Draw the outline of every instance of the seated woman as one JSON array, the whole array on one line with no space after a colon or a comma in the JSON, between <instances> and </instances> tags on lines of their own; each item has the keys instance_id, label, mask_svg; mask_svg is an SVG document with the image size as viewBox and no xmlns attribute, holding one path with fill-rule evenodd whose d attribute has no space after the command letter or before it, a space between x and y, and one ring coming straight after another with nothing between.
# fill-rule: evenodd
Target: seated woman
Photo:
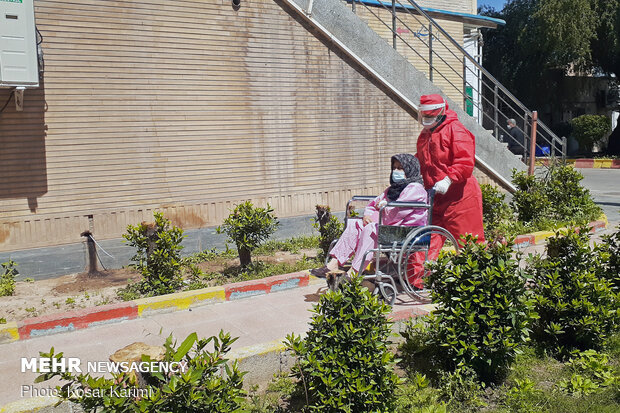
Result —
<instances>
[{"instance_id":1,"label":"seated woman","mask_svg":"<svg viewBox=\"0 0 620 413\"><path fill-rule=\"evenodd\" d=\"M427 202L427 193L424 188L418 159L412 154L398 154L391 157L391 168L390 185L384 192L369 203L365 210L363 219L347 219L347 226L337 243L329 253L332 257L325 269L329 271L335 271L349 259L355 253L351 268L348 272L349 275L366 267L373 257L372 253L366 255L366 261L362 262L363 256L366 251L377 247L377 225L380 208L389 202L397 201L402 202ZM427 210L419 209L388 207L383 210L382 225L415 226L425 225L427 221Z\"/></svg>"}]
</instances>

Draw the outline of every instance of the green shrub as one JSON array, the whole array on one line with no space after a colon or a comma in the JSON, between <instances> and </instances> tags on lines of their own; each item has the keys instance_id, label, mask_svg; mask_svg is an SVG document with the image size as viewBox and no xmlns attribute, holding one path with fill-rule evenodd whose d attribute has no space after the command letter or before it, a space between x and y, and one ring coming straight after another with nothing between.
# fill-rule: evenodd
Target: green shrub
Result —
<instances>
[{"instance_id":1,"label":"green shrub","mask_svg":"<svg viewBox=\"0 0 620 413\"><path fill-rule=\"evenodd\" d=\"M332 215L330 207L325 205L316 205L317 214L313 226L319 230L319 248L322 250L318 257L323 260L328 255L330 246L332 241L336 240L341 236L344 229L344 224L339 221L338 218Z\"/></svg>"},{"instance_id":2,"label":"green shrub","mask_svg":"<svg viewBox=\"0 0 620 413\"><path fill-rule=\"evenodd\" d=\"M16 269L16 263L10 259L9 261L1 264L4 273L0 277L0 296L10 296L14 294L15 286L15 276L19 273Z\"/></svg>"},{"instance_id":3,"label":"green shrub","mask_svg":"<svg viewBox=\"0 0 620 413\"><path fill-rule=\"evenodd\" d=\"M551 229L555 226L568 224L579 225L597 219L603 211L594 203L588 190L582 187L580 183L584 176L570 166L553 162L546 171L538 176L529 175L525 172L513 171L513 182L517 189L513 196L511 205L521 222L531 225L538 230Z\"/></svg>"},{"instance_id":4,"label":"green shrub","mask_svg":"<svg viewBox=\"0 0 620 413\"><path fill-rule=\"evenodd\" d=\"M603 278L607 279L615 290L617 293L620 289L620 225L616 232L610 235L606 235L602 236L603 242L602 244L598 246L597 252L601 254L602 264L598 275Z\"/></svg>"},{"instance_id":5,"label":"green shrub","mask_svg":"<svg viewBox=\"0 0 620 413\"><path fill-rule=\"evenodd\" d=\"M572 350L598 349L610 335L617 330L620 319L620 311L617 293L613 292L608 281L597 276L597 270L600 266L600 256L590 247L588 228L571 229L565 234L557 234L547 240L547 254L546 258L532 257L528 268L532 276L535 308L540 317L534 324L532 337L539 346L554 355L565 358Z\"/></svg>"},{"instance_id":6,"label":"green shrub","mask_svg":"<svg viewBox=\"0 0 620 413\"><path fill-rule=\"evenodd\" d=\"M525 289L525 281L517 262L512 256L511 244L491 243L487 245L476 244L471 236L467 236L465 245L458 255L442 254L431 267L430 282L433 287L432 298L438 307L430 314L426 331L410 324L403 334L405 340L403 360L425 359L429 368L450 371L466 368L472 369L483 382L494 382L503 377L519 350L519 346L527 341L534 315L531 310L531 302Z\"/></svg>"},{"instance_id":7,"label":"green shrub","mask_svg":"<svg viewBox=\"0 0 620 413\"><path fill-rule=\"evenodd\" d=\"M247 267L251 262L251 252L269 238L271 234L275 232L279 224L279 222L273 214L273 210L268 204L266 208L255 207L249 200L244 203L237 205L222 225L217 227L217 233L226 233L235 244L239 253L240 263L242 267Z\"/></svg>"},{"instance_id":8,"label":"green shrub","mask_svg":"<svg viewBox=\"0 0 620 413\"><path fill-rule=\"evenodd\" d=\"M162 213L154 212L155 223L142 223L136 226L129 225L123 237L129 245L137 248L137 252L131 259L143 278L139 283L129 286L126 292L132 291L136 293L150 295L159 295L171 293L179 289L182 283L181 276L181 261L180 252L182 248L183 230L170 225L170 221L165 218Z\"/></svg>"},{"instance_id":9,"label":"green shrub","mask_svg":"<svg viewBox=\"0 0 620 413\"><path fill-rule=\"evenodd\" d=\"M395 387L400 382L394 371L394 356L388 348L391 331L391 323L386 318L391 309L361 285L361 278L355 277L350 283L345 283L339 291L329 291L321 296L319 302L313 310L313 316L307 336L302 340L299 336L291 335L287 337L286 345L297 356L297 362L293 369L293 373L306 388L310 410L320 412L393 412L395 407Z\"/></svg>"},{"instance_id":10,"label":"green shrub","mask_svg":"<svg viewBox=\"0 0 620 413\"><path fill-rule=\"evenodd\" d=\"M552 163L548 168L545 175L542 178L543 187L550 203L550 218L560 222L569 222L580 225L599 218L602 211L593 201L588 190L582 187L580 183L583 179L583 175L571 166Z\"/></svg>"},{"instance_id":11,"label":"green shrub","mask_svg":"<svg viewBox=\"0 0 620 413\"><path fill-rule=\"evenodd\" d=\"M236 360L231 365L225 357L234 341L229 334L220 333L219 337L213 336L206 339L198 339L196 333L190 334L177 349L170 335L164 344L165 352L162 362L187 362L187 369L181 373L149 372L146 384L138 388L135 377L126 373L111 373L111 378L93 377L88 374L76 374L72 372L53 372L41 374L34 382L41 382L57 377L65 383L56 389L61 398L80 405L86 412L124 413L129 412L217 413L238 412L244 395L242 388L244 373L239 371ZM41 353L41 357L63 359L63 353L55 354L53 347L49 353ZM141 397L127 397L127 393L132 390ZM150 362L149 356L144 356L142 361ZM206 350L207 346L213 346L213 351Z\"/></svg>"},{"instance_id":12,"label":"green shrub","mask_svg":"<svg viewBox=\"0 0 620 413\"><path fill-rule=\"evenodd\" d=\"M542 182L533 175L529 175L524 171L518 172L514 170L512 180L517 189L513 196L511 204L518 217L518 220L524 223L535 223L544 217L548 216L551 205Z\"/></svg>"},{"instance_id":13,"label":"green shrub","mask_svg":"<svg viewBox=\"0 0 620 413\"><path fill-rule=\"evenodd\" d=\"M579 143L581 149L590 152L592 151L594 145L600 142L611 129L611 123L608 117L601 115L584 115L571 119L572 134Z\"/></svg>"},{"instance_id":14,"label":"green shrub","mask_svg":"<svg viewBox=\"0 0 620 413\"><path fill-rule=\"evenodd\" d=\"M511 218L511 211L509 206L505 202L505 194L492 185L486 184L482 184L481 187L483 203L483 217L485 234L485 238L490 239L493 237L487 236L493 232L506 220Z\"/></svg>"}]
</instances>

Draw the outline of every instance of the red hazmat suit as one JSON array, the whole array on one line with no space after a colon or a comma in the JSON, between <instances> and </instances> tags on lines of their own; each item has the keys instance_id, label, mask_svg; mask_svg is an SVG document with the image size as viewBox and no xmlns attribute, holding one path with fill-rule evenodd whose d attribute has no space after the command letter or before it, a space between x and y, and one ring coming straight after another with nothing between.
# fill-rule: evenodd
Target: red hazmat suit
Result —
<instances>
[{"instance_id":1,"label":"red hazmat suit","mask_svg":"<svg viewBox=\"0 0 620 413\"><path fill-rule=\"evenodd\" d=\"M478 242L484 242L484 234L482 216L482 196L479 184L473 174L475 159L475 137L459 121L456 113L448 108L447 102L439 95L422 96L421 104L438 104L445 102L445 118L437 127L423 129L417 141L417 157L420 163L425 189L431 189L438 182L448 176L452 182L445 194L435 193L432 224L445 228L460 242L460 237L465 234L478 235ZM422 287L420 257L413 257L410 261L410 281L417 287ZM444 243L443 237L435 236L431 240L429 259L436 259ZM422 115L440 114L444 111L438 109Z\"/></svg>"}]
</instances>

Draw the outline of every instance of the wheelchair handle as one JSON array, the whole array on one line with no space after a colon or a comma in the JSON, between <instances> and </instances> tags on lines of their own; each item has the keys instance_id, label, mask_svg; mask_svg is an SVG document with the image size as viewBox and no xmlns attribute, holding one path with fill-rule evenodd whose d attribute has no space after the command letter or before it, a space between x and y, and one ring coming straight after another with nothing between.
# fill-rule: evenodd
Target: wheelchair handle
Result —
<instances>
[{"instance_id":1,"label":"wheelchair handle","mask_svg":"<svg viewBox=\"0 0 620 413\"><path fill-rule=\"evenodd\" d=\"M428 195L428 203L423 203L401 202L397 201L389 202L385 205L379 209L379 220L378 225L382 224L383 211L385 207L408 208L413 208L428 209L428 225L432 225L432 214L435 192L434 188L427 191Z\"/></svg>"}]
</instances>

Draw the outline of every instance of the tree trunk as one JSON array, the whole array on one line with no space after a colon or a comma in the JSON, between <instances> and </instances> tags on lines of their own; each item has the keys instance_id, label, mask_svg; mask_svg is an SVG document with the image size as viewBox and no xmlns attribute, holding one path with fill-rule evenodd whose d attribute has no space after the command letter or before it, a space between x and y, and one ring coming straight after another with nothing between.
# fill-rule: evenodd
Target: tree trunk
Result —
<instances>
[{"instance_id":1,"label":"tree trunk","mask_svg":"<svg viewBox=\"0 0 620 413\"><path fill-rule=\"evenodd\" d=\"M251 263L251 253L249 249L243 248L238 247L238 251L240 260L241 267L244 268L250 265Z\"/></svg>"}]
</instances>

